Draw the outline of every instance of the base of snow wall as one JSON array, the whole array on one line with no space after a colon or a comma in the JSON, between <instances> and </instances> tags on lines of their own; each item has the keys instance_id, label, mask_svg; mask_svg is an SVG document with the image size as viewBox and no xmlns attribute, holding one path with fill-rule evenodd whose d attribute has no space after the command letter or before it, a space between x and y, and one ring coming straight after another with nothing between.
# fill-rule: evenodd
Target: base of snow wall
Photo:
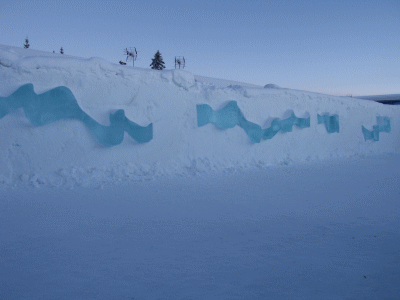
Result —
<instances>
[{"instance_id":1,"label":"base of snow wall","mask_svg":"<svg viewBox=\"0 0 400 300\"><path fill-rule=\"evenodd\" d=\"M311 93L287 90L246 89L246 94L230 89L214 89L193 83L188 74L173 77L172 71L148 72L132 85L133 97L129 100L120 98L117 87L104 83L103 89L108 89L105 95L110 95L114 89L118 103L97 98L102 94L101 87L91 99L82 84L76 85L63 82L74 94L83 110L104 125L108 125L107 120L109 113L122 108L129 119L143 126L153 123L153 141L140 145L125 134L124 142L114 147L105 147L99 144L84 124L76 120L66 119L40 127L32 127L20 109L11 113L0 120L1 147L0 162L0 184L6 186L19 184L61 186L94 186L121 181L150 179L155 177L206 173L216 171L232 170L354 156L398 152L400 148L400 108L361 100L353 100ZM300 118L310 117L310 127L301 129L294 126L292 132L280 132L270 140L263 140L257 144L252 143L242 128L220 129L213 124L197 127L196 104L209 104L215 111L222 108L231 100L235 100L246 119L268 129L273 118L285 119L293 112ZM391 133L380 133L380 141L363 140L362 125L371 131L378 115L391 118ZM324 124L317 124L317 114L339 114L340 133L328 133ZM180 78L180 82L190 82L189 86L176 85L176 78ZM40 93L56 86L52 85L44 89L42 81L42 89L34 92ZM128 83L121 94L130 94ZM10 94L0 94L4 98ZM80 96L86 93L86 99ZM96 100L101 104L96 107Z\"/></svg>"}]
</instances>

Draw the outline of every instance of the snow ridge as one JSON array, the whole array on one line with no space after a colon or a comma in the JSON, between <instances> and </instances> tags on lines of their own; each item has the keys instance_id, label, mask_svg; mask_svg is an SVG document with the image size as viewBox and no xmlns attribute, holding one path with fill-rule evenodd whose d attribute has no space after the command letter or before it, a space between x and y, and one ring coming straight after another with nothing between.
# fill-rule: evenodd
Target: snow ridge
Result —
<instances>
[{"instance_id":1,"label":"snow ridge","mask_svg":"<svg viewBox=\"0 0 400 300\"><path fill-rule=\"evenodd\" d=\"M209 79L181 70L150 70L112 64L99 58L82 59L68 56L0 45L0 97L7 97L26 83L33 84L36 95L64 85L73 93L80 108L96 122L105 126L110 125L109 115L122 108L127 118L141 124L153 124L153 140L142 145L131 139L124 139L119 146L109 148L99 145L85 125L78 120L64 119L39 127L33 127L26 119L21 110L15 110L0 120L1 147L0 158L0 186L28 185L39 186L94 186L128 180L144 180L168 176L186 176L206 174L210 172L234 172L241 169L260 168L281 164L302 163L334 158L400 152L400 107L387 105L359 99L333 96L281 88L265 88L242 83L229 82L221 79L212 83ZM238 126L228 130L209 125L198 128L196 105L207 104L218 110L226 106L230 101L235 101L245 120L268 129L276 118L284 120L294 114L300 118L310 118L310 127L305 130L294 127L292 134L280 131L271 139L263 143L252 143L247 134ZM372 127L378 115L390 118L391 132L380 136L379 141L365 140L361 126ZM340 118L340 133L330 135L323 126L318 126L317 114L337 114Z\"/></svg>"}]
</instances>

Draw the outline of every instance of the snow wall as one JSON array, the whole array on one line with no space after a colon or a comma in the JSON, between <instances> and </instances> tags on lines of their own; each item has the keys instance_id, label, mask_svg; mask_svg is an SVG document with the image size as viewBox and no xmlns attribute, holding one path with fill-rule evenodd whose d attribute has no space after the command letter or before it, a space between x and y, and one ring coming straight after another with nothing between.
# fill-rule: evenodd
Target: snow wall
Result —
<instances>
[{"instance_id":1,"label":"snow wall","mask_svg":"<svg viewBox=\"0 0 400 300\"><path fill-rule=\"evenodd\" d=\"M68 117L40 126L35 126L29 121L22 108L6 111L0 120L0 186L12 186L22 184L60 186L96 186L117 181L140 180L164 176L183 176L220 171L232 171L257 167L262 168L267 166L384 153L400 152L400 107L381 104L366 100L333 96L281 88L268 88L234 84L218 79L218 85L182 70L157 71L117 65L98 58L85 59L0 45L0 96L3 102L22 86L32 83L35 94L40 95L61 86L70 90L82 112L103 127L111 126L110 116L123 110L127 120L135 123L140 127L148 127L151 123L153 138L141 144L126 134L117 146L106 146L81 119ZM198 124L199 119L206 119L208 124Z\"/></svg>"}]
</instances>

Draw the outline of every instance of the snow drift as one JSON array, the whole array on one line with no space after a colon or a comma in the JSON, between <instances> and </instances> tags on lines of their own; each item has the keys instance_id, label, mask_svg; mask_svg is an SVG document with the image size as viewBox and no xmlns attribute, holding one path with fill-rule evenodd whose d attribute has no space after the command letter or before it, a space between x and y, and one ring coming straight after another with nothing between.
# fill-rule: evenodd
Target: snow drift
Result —
<instances>
[{"instance_id":1,"label":"snow drift","mask_svg":"<svg viewBox=\"0 0 400 300\"><path fill-rule=\"evenodd\" d=\"M383 105L372 101L327 95L281 88L266 88L226 81L207 79L182 70L170 70L156 71L112 64L98 58L83 59L62 55L0 45L0 97L8 97L24 84L33 84L35 94L41 94L60 86L65 86L72 92L79 106L88 116L104 126L110 126L109 115L121 109L125 111L126 118L142 126L153 123L153 139L148 143L140 144L127 135L120 145L112 147L103 146L80 120L66 118L40 127L33 126L25 116L22 109L12 111L0 119L1 148L0 157L0 183L4 186L23 184L61 186L93 186L115 181L138 180L160 176L181 175L292 163L362 155L399 152L400 146L400 107ZM310 118L310 126L306 128L293 127L292 132L279 131L270 139L254 144L244 130L238 126L223 130L212 124L198 127L196 105L208 104L215 112L223 108L231 101L235 101L246 121L257 124L264 130L271 127L275 119L286 120L294 114L299 118ZM362 128L372 131L380 119L390 120L390 132L380 131L379 140L366 140ZM324 124L318 121L318 115L338 116L340 130L329 132Z\"/></svg>"}]
</instances>

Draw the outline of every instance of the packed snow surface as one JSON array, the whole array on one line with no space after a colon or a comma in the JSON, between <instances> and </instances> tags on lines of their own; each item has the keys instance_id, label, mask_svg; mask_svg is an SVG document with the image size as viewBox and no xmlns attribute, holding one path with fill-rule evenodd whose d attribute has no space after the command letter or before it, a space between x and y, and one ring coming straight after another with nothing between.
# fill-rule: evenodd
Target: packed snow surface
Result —
<instances>
[{"instance_id":1,"label":"packed snow surface","mask_svg":"<svg viewBox=\"0 0 400 300\"><path fill-rule=\"evenodd\" d=\"M1 147L0 160L0 184L5 185L96 186L117 181L128 181L167 176L205 173L235 169L261 168L266 166L353 156L397 152L400 148L400 107L390 106L359 99L340 97L282 88L266 88L196 76L184 70L150 70L112 64L100 58L86 59L57 54L0 45L0 97L8 97L24 84L32 83L36 94L41 94L62 85L71 90L81 109L100 124L109 126L109 114L124 109L127 118L141 126L153 125L153 140L144 144L138 144L126 134L122 143L114 147L106 147L100 144L88 128L80 120L65 119L37 128L28 122L21 108L11 112L0 120ZM197 127L196 105L207 104L218 111L232 101L236 101L245 119L266 129L270 127L274 119L288 119L293 113L299 118L310 118L310 128L294 127L292 132L278 132L272 139L253 144L243 129L238 126L222 130L213 124ZM365 140L362 131L362 126L369 130L377 126L377 116L390 118L391 133L381 132L378 141ZM339 115L340 132L328 133L324 125L317 122L317 114Z\"/></svg>"},{"instance_id":2,"label":"packed snow surface","mask_svg":"<svg viewBox=\"0 0 400 300\"><path fill-rule=\"evenodd\" d=\"M322 163L285 166L270 166L267 170L241 171L236 174L225 174L189 177L178 180L163 178L152 181L127 183L100 190L80 187L72 190L45 187L38 189L25 187L3 191L0 204L0 299L11 300L162 300L206 299L219 300L288 300L368 300L397 299L400 294L400 200L400 155L386 154L367 158L341 158Z\"/></svg>"}]
</instances>

